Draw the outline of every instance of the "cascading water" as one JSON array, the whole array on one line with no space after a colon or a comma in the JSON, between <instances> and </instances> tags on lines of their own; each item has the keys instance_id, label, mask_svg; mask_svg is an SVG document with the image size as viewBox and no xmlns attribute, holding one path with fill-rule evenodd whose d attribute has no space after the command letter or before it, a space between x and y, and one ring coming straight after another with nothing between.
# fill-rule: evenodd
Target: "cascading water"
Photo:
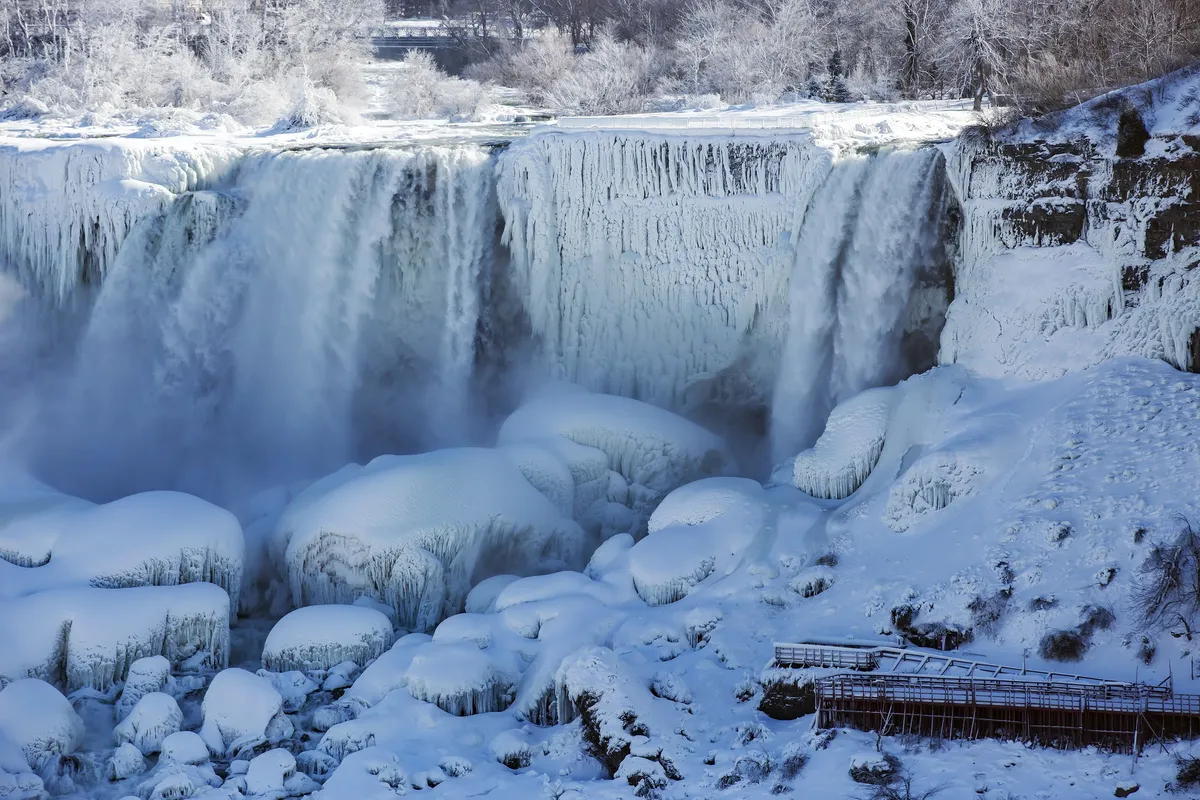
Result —
<instances>
[{"instance_id":1,"label":"cascading water","mask_svg":"<svg viewBox=\"0 0 1200 800\"><path fill-rule=\"evenodd\" d=\"M183 194L161 214L143 217L123 243L95 297L69 376L41 398L42 412L27 441L34 463L59 484L90 496L110 496L149 486L180 486L219 497L240 486L320 475L365 454L421 448L468 439L476 333L495 237L491 162L488 151L474 147L251 153L241 160L226 189Z\"/></svg>"},{"instance_id":2,"label":"cascading water","mask_svg":"<svg viewBox=\"0 0 1200 800\"><path fill-rule=\"evenodd\" d=\"M941 327L946 301L943 285L941 303L921 291L921 279L946 259L940 229L946 202L938 166L942 156L934 147L846 157L835 165L805 214L790 285L789 326L773 396L771 444L776 463L813 444L831 410L838 403L868 388L890 384L932 364L935 352L905 353L905 332Z\"/></svg>"}]
</instances>

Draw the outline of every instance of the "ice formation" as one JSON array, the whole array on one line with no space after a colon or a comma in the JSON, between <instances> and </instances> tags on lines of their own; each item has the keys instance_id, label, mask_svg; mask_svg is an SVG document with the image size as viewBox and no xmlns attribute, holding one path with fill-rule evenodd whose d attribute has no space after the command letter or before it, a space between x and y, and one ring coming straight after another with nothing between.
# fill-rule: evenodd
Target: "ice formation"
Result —
<instances>
[{"instance_id":1,"label":"ice formation","mask_svg":"<svg viewBox=\"0 0 1200 800\"><path fill-rule=\"evenodd\" d=\"M171 681L170 671L171 663L165 656L157 655L137 659L130 665L120 694L114 706L114 712L117 720L125 719L142 697L150 693L166 691Z\"/></svg>"},{"instance_id":2,"label":"ice formation","mask_svg":"<svg viewBox=\"0 0 1200 800\"><path fill-rule=\"evenodd\" d=\"M516 655L510 651L490 648L483 651L473 643L432 645L424 648L414 655L407 673L408 692L415 698L429 702L456 716L502 711L511 704L520 673Z\"/></svg>"},{"instance_id":3,"label":"ice formation","mask_svg":"<svg viewBox=\"0 0 1200 800\"><path fill-rule=\"evenodd\" d=\"M841 500L853 494L863 483L874 468L883 449L894 391L889 388L878 388L865 391L839 404L829 416L823 432L813 447L799 454L775 473L778 480L789 482L805 493L817 498Z\"/></svg>"},{"instance_id":4,"label":"ice formation","mask_svg":"<svg viewBox=\"0 0 1200 800\"><path fill-rule=\"evenodd\" d=\"M127 716L113 730L118 745L126 743L133 744L144 757L160 752L164 738L180 731L183 720L183 714L174 698L170 695L159 692L151 692L141 698Z\"/></svg>"},{"instance_id":5,"label":"ice formation","mask_svg":"<svg viewBox=\"0 0 1200 800\"><path fill-rule=\"evenodd\" d=\"M409 629L428 629L461 607L473 584L497 572L536 572L580 564L585 544L583 531L537 491L502 453L483 449L453 449L412 456L382 456L365 467L343 471L301 493L281 519L275 549L282 552L295 603L350 603L363 594L395 607L399 625Z\"/></svg>"},{"instance_id":6,"label":"ice formation","mask_svg":"<svg viewBox=\"0 0 1200 800\"><path fill-rule=\"evenodd\" d=\"M262 659L263 667L271 672L327 670L345 661L350 661L362 667L388 649L393 641L392 625L385 615L373 609L342 605L306 606L289 613L272 628L263 647Z\"/></svg>"},{"instance_id":7,"label":"ice formation","mask_svg":"<svg viewBox=\"0 0 1200 800\"><path fill-rule=\"evenodd\" d=\"M297 773L295 756L285 750L273 749L255 757L251 760L245 776L245 794L250 797L276 798L306 795L319 788L308 776Z\"/></svg>"},{"instance_id":8,"label":"ice formation","mask_svg":"<svg viewBox=\"0 0 1200 800\"><path fill-rule=\"evenodd\" d=\"M608 468L614 477L610 477L606 499L631 510L634 515L634 534L639 533L653 508L671 489L700 478L728 473L734 469L733 458L721 438L693 422L660 408L629 398L575 391L554 387L539 394L516 410L503 424L498 438L502 445L513 446L519 443L537 443L561 437L581 446L598 450L605 454Z\"/></svg>"},{"instance_id":9,"label":"ice formation","mask_svg":"<svg viewBox=\"0 0 1200 800\"><path fill-rule=\"evenodd\" d=\"M143 774L147 768L146 760L138 748L129 742L124 742L115 748L109 760L108 767L108 779L115 781L120 781Z\"/></svg>"},{"instance_id":10,"label":"ice formation","mask_svg":"<svg viewBox=\"0 0 1200 800\"><path fill-rule=\"evenodd\" d=\"M270 682L252 673L237 668L220 671L212 680L204 696L202 705L203 721L199 734L211 753L222 756L248 750L264 742L276 742L291 735L294 729L291 722L284 713L282 698Z\"/></svg>"},{"instance_id":11,"label":"ice formation","mask_svg":"<svg viewBox=\"0 0 1200 800\"><path fill-rule=\"evenodd\" d=\"M182 731L166 736L161 745L160 761L186 765L200 765L208 762L210 758L210 752L204 740L197 733L190 731Z\"/></svg>"},{"instance_id":12,"label":"ice formation","mask_svg":"<svg viewBox=\"0 0 1200 800\"><path fill-rule=\"evenodd\" d=\"M145 656L162 655L176 668L219 669L228 662L230 601L224 590L211 584L196 583L177 586L156 586L115 589L78 588L50 590L0 602L0 640L7 644L0 652L0 676L14 678L30 676L54 682L69 690L87 687L105 691L124 678L132 664Z\"/></svg>"},{"instance_id":13,"label":"ice formation","mask_svg":"<svg viewBox=\"0 0 1200 800\"><path fill-rule=\"evenodd\" d=\"M50 684L36 679L15 680L0 690L0 741L7 739L21 750L30 769L38 774L56 770L57 760L73 752L84 736L84 724L68 700Z\"/></svg>"},{"instance_id":14,"label":"ice formation","mask_svg":"<svg viewBox=\"0 0 1200 800\"><path fill-rule=\"evenodd\" d=\"M220 179L239 155L235 147L211 146L183 149L154 141L123 139L119 144L100 141L64 144L33 140L0 148L0 185L6 187L0 200L0 253L5 261L26 274L56 300L63 301L82 285L100 283L113 263L125 238L138 221L159 212L180 195Z\"/></svg>"}]
</instances>

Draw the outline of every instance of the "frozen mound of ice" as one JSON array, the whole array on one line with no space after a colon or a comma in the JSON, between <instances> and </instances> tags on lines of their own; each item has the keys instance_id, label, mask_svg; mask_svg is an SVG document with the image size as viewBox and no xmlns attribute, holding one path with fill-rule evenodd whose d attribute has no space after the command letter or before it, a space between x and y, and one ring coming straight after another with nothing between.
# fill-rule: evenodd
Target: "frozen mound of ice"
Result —
<instances>
[{"instance_id":1,"label":"frozen mound of ice","mask_svg":"<svg viewBox=\"0 0 1200 800\"><path fill-rule=\"evenodd\" d=\"M166 690L169 685L171 664L165 656L157 655L137 659L131 664L119 697L114 707L116 720L124 720L141 698L147 694Z\"/></svg>"},{"instance_id":2,"label":"frozen mound of ice","mask_svg":"<svg viewBox=\"0 0 1200 800\"><path fill-rule=\"evenodd\" d=\"M183 714L175 699L168 694L153 692L142 697L124 720L117 725L113 732L118 745L126 743L134 744L145 757L161 751L164 738L180 731L183 720Z\"/></svg>"},{"instance_id":3,"label":"frozen mound of ice","mask_svg":"<svg viewBox=\"0 0 1200 800\"><path fill-rule=\"evenodd\" d=\"M272 749L252 759L245 775L245 794L249 797L278 799L285 797L296 797L309 794L318 789L318 785L306 775L297 772L296 758L289 752L279 749Z\"/></svg>"},{"instance_id":4,"label":"frozen mound of ice","mask_svg":"<svg viewBox=\"0 0 1200 800\"><path fill-rule=\"evenodd\" d=\"M711 478L680 487L669 495L651 517L651 533L633 547L628 556L629 573L638 596L652 606L679 601L714 572L725 574L740 564L748 548L759 539L768 548L778 512L769 504L765 490L755 481L738 478Z\"/></svg>"},{"instance_id":5,"label":"frozen mound of ice","mask_svg":"<svg viewBox=\"0 0 1200 800\"><path fill-rule=\"evenodd\" d=\"M327 670L340 663L350 661L362 667L388 649L393 641L392 625L385 615L373 609L346 605L315 605L298 609L283 617L271 630L265 642L262 655L263 668L272 672Z\"/></svg>"},{"instance_id":6,"label":"frozen mound of ice","mask_svg":"<svg viewBox=\"0 0 1200 800\"><path fill-rule=\"evenodd\" d=\"M797 455L790 465L790 474L778 475L805 493L817 498L841 500L848 497L860 487L874 468L882 451L893 397L893 389L886 387L865 391L839 404L830 415L823 432L812 448Z\"/></svg>"},{"instance_id":7,"label":"frozen mound of ice","mask_svg":"<svg viewBox=\"0 0 1200 800\"><path fill-rule=\"evenodd\" d=\"M460 609L472 585L494 573L540 573L580 565L586 538L581 528L534 487L508 458L496 451L462 448L409 456L383 456L363 468L344 470L301 493L283 515L276 538L276 552L283 552L295 604L350 603L363 594L395 608L398 624L412 630L426 630Z\"/></svg>"},{"instance_id":8,"label":"frozen mound of ice","mask_svg":"<svg viewBox=\"0 0 1200 800\"><path fill-rule=\"evenodd\" d=\"M519 579L519 576L511 575L497 575L482 581L472 589L465 601L464 611L469 614L476 613L486 613L493 610L493 604L499 594L510 584Z\"/></svg>"},{"instance_id":9,"label":"frozen mound of ice","mask_svg":"<svg viewBox=\"0 0 1200 800\"><path fill-rule=\"evenodd\" d=\"M413 698L432 703L450 714L462 716L503 711L513 702L515 689L520 677L520 664L516 654L504 648L481 649L474 643L431 644L422 647L413 657L407 672L407 688Z\"/></svg>"},{"instance_id":10,"label":"frozen mound of ice","mask_svg":"<svg viewBox=\"0 0 1200 800\"><path fill-rule=\"evenodd\" d=\"M32 771L21 748L0 734L0 797L4 800L43 800L46 796L44 783L41 778Z\"/></svg>"},{"instance_id":11,"label":"frozen mound of ice","mask_svg":"<svg viewBox=\"0 0 1200 800\"><path fill-rule=\"evenodd\" d=\"M190 495L172 492L151 492L127 497L99 506L46 492L31 493L8 502L0 501L0 518L7 523L0 527L0 596L18 596L66 586L121 588L136 586L164 586L200 582L216 584L229 593L234 614L242 580L244 542L241 527L232 513Z\"/></svg>"},{"instance_id":12,"label":"frozen mound of ice","mask_svg":"<svg viewBox=\"0 0 1200 800\"><path fill-rule=\"evenodd\" d=\"M83 283L100 283L115 258L120 245L137 221L162 211L176 195L204 186L227 170L239 154L234 148L209 144L189 149L150 140L123 139L118 143L100 141L51 144L34 139L0 148L0 184L7 188L0 199L0 257L41 285L47 295L63 300Z\"/></svg>"},{"instance_id":13,"label":"frozen mound of ice","mask_svg":"<svg viewBox=\"0 0 1200 800\"><path fill-rule=\"evenodd\" d=\"M50 684L36 679L24 679L12 682L0 690L0 740L6 739L20 749L30 769L41 775L53 769L61 757L73 753L85 733L83 722L68 700Z\"/></svg>"},{"instance_id":14,"label":"frozen mound of ice","mask_svg":"<svg viewBox=\"0 0 1200 800\"><path fill-rule=\"evenodd\" d=\"M69 692L85 686L104 692L125 677L132 663L145 656L164 655L174 669L202 670L223 668L228 660L230 602L225 590L210 584L196 583L177 586L154 586L113 589L80 588L51 590L0 602L0 640L7 645L0 649L0 677L16 678L28 676L57 681L61 679Z\"/></svg>"},{"instance_id":15,"label":"frozen mound of ice","mask_svg":"<svg viewBox=\"0 0 1200 800\"><path fill-rule=\"evenodd\" d=\"M564 516L575 517L576 490L575 482L570 466L562 457L543 446L527 442L502 446L497 449L511 459L529 482L539 491L552 501Z\"/></svg>"},{"instance_id":16,"label":"frozen mound of ice","mask_svg":"<svg viewBox=\"0 0 1200 800\"><path fill-rule=\"evenodd\" d=\"M202 701L203 723L199 734L211 752L222 756L248 750L264 742L277 742L293 734L293 724L284 714L282 697L269 681L245 670L235 668L223 670L214 677Z\"/></svg>"},{"instance_id":17,"label":"frozen mound of ice","mask_svg":"<svg viewBox=\"0 0 1200 800\"><path fill-rule=\"evenodd\" d=\"M182 731L167 736L162 743L160 761L188 765L197 765L207 763L210 759L210 752L204 740L197 733L190 731Z\"/></svg>"},{"instance_id":18,"label":"frozen mound of ice","mask_svg":"<svg viewBox=\"0 0 1200 800\"><path fill-rule=\"evenodd\" d=\"M155 767L137 786L137 796L142 800L177 800L181 798L198 798L198 800L235 800L239 796L232 789L216 791L223 783L210 764L194 765L160 761Z\"/></svg>"},{"instance_id":19,"label":"frozen mound of ice","mask_svg":"<svg viewBox=\"0 0 1200 800\"><path fill-rule=\"evenodd\" d=\"M272 685L280 694L283 700L283 706L286 713L293 713L299 711L303 706L309 695L321 688L322 686L303 672L295 670L281 673L277 673L264 669L259 669L256 674L270 681ZM324 674L324 670L314 670L313 674L319 677ZM353 667L352 662L346 662Z\"/></svg>"},{"instance_id":20,"label":"frozen mound of ice","mask_svg":"<svg viewBox=\"0 0 1200 800\"><path fill-rule=\"evenodd\" d=\"M681 485L706 477L726 474L734 468L733 458L720 437L691 421L658 407L629 398L554 388L536 395L512 414L501 427L498 441L506 446L524 442L544 442L560 436L580 445L602 451L607 457L609 469L625 482L614 494L611 480L608 499L632 510L636 523L635 534L644 529L646 519L666 494Z\"/></svg>"},{"instance_id":21,"label":"frozen mound of ice","mask_svg":"<svg viewBox=\"0 0 1200 800\"><path fill-rule=\"evenodd\" d=\"M974 494L984 472L983 467L964 455L942 451L916 461L891 487L883 518L888 527L897 532L905 532L922 521L927 515L947 507L956 500Z\"/></svg>"}]
</instances>

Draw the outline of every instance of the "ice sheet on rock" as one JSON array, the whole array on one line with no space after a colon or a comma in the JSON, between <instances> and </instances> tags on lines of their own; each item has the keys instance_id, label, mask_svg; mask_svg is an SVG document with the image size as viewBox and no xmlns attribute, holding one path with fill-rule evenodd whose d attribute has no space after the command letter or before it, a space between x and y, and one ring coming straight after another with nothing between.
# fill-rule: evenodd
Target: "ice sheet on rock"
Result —
<instances>
[{"instance_id":1,"label":"ice sheet on rock","mask_svg":"<svg viewBox=\"0 0 1200 800\"><path fill-rule=\"evenodd\" d=\"M586 538L577 523L563 516L550 500L536 490L504 455L487 449L453 449L412 456L384 456L357 470L345 470L301 494L281 519L277 543L283 548L295 603L349 603L360 595L370 596L395 607L399 624L408 629L429 629L450 613L460 609L472 585L494 573L535 573L582 563Z\"/></svg>"},{"instance_id":2,"label":"ice sheet on rock","mask_svg":"<svg viewBox=\"0 0 1200 800\"><path fill-rule=\"evenodd\" d=\"M726 474L734 469L734 460L721 438L693 422L660 408L629 398L590 393L550 391L536 395L510 415L501 428L499 439L503 445L543 441L559 435L579 445L598 449L607 455L609 469L621 477L627 486L610 483L608 499L633 510L639 531L655 506L669 491L688 482L709 476Z\"/></svg>"},{"instance_id":3,"label":"ice sheet on rock","mask_svg":"<svg viewBox=\"0 0 1200 800\"><path fill-rule=\"evenodd\" d=\"M839 404L830 415L823 432L813 447L797 455L788 466L786 462L777 474L779 480L785 480L807 494L816 498L841 500L853 494L864 482L877 462L884 446L884 439L893 400L893 389L878 388L865 391Z\"/></svg>"},{"instance_id":4,"label":"ice sheet on rock","mask_svg":"<svg viewBox=\"0 0 1200 800\"><path fill-rule=\"evenodd\" d=\"M0 676L13 677L33 676L63 684L70 691L86 686L103 692L125 677L132 663L145 656L162 655L177 669L181 667L219 669L228 662L230 601L224 590L211 584L196 583L177 586L156 586L115 589L56 589L0 602L0 640L8 645L0 651Z\"/></svg>"},{"instance_id":5,"label":"ice sheet on rock","mask_svg":"<svg viewBox=\"0 0 1200 800\"><path fill-rule=\"evenodd\" d=\"M114 730L114 735L118 744L130 743L137 747L141 754L147 756L159 752L166 737L179 731L183 721L183 714L174 698L161 692L151 692L140 699L126 718L119 723Z\"/></svg>"},{"instance_id":6,"label":"ice sheet on rock","mask_svg":"<svg viewBox=\"0 0 1200 800\"><path fill-rule=\"evenodd\" d=\"M152 492L131 496L103 505L93 505L69 498L38 493L0 505L0 513L7 523L0 530L0 597L14 597L54 588L83 585L112 588L208 582L224 588L234 602L234 613L242 579L243 543L241 527L231 513L190 495L171 492Z\"/></svg>"},{"instance_id":7,"label":"ice sheet on rock","mask_svg":"<svg viewBox=\"0 0 1200 800\"><path fill-rule=\"evenodd\" d=\"M237 668L223 670L214 677L205 694L202 703L203 723L199 733L211 752L218 755L234 754L264 742L275 742L292 735L293 725L284 714L282 697L270 682L252 673Z\"/></svg>"},{"instance_id":8,"label":"ice sheet on rock","mask_svg":"<svg viewBox=\"0 0 1200 800\"><path fill-rule=\"evenodd\" d=\"M83 283L98 283L105 276L124 240L137 221L159 212L180 194L207 185L227 172L240 153L237 149L223 145L179 147L171 143L128 139L115 143L101 141L57 143L36 140L0 146L0 255L59 300L66 300Z\"/></svg>"},{"instance_id":9,"label":"ice sheet on rock","mask_svg":"<svg viewBox=\"0 0 1200 800\"><path fill-rule=\"evenodd\" d=\"M6 739L21 750L30 769L38 774L53 769L59 758L74 751L85 733L83 722L66 697L48 683L35 679L15 680L0 690L0 740Z\"/></svg>"},{"instance_id":10,"label":"ice sheet on rock","mask_svg":"<svg viewBox=\"0 0 1200 800\"><path fill-rule=\"evenodd\" d=\"M361 668L388 649L393 641L392 625L385 615L373 609L343 605L321 605L300 608L283 617L269 632L263 648L262 659L263 667L271 672L327 670L343 661L352 661Z\"/></svg>"},{"instance_id":11,"label":"ice sheet on rock","mask_svg":"<svg viewBox=\"0 0 1200 800\"><path fill-rule=\"evenodd\" d=\"M407 675L408 692L416 699L432 703L455 717L502 711L512 703L514 689L519 679L521 665L515 653L499 648L480 649L475 643L429 644L420 648L413 656Z\"/></svg>"}]
</instances>

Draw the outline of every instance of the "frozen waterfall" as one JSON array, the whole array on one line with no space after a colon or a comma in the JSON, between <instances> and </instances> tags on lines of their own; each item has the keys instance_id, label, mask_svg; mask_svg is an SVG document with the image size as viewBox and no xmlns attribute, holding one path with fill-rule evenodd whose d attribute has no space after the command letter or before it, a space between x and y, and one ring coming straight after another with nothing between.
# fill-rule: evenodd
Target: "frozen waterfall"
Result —
<instances>
[{"instance_id":1,"label":"frozen waterfall","mask_svg":"<svg viewBox=\"0 0 1200 800\"><path fill-rule=\"evenodd\" d=\"M61 379L38 387L40 412L27 442L34 457L54 480L91 496L117 494L148 485L178 485L207 494L223 494L226 486L205 485L217 476L230 486L263 479L284 481L321 474L367 453L419 449L471 439L471 386L482 303L490 278L495 232L491 155L481 147L394 148L247 152L219 189L184 193L137 221L107 268L74 346L76 357ZM81 473L90 485L71 486Z\"/></svg>"}]
</instances>

